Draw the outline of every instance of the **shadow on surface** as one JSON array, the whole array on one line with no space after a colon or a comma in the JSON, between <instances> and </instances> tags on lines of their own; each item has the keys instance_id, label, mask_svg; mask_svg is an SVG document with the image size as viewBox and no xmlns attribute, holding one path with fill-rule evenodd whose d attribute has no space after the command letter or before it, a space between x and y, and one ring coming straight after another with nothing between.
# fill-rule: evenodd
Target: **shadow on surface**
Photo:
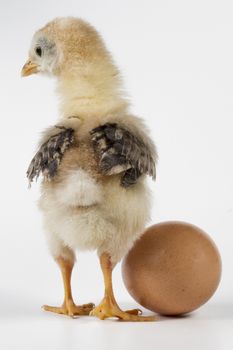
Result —
<instances>
[{"instance_id":1,"label":"shadow on surface","mask_svg":"<svg viewBox=\"0 0 233 350\"><path fill-rule=\"evenodd\" d=\"M46 314L40 307L42 306L41 301L35 298L29 297L25 295L9 292L4 291L0 291L0 321L10 319L29 317L43 318ZM173 320L175 321L187 319L187 322L189 319L196 320L212 320L216 319L221 320L233 320L233 304L227 303L218 303L208 304L208 303L196 311L192 313L184 315L178 316L164 316L156 314L157 322L171 321ZM119 303L123 310L130 309L137 307L141 308L143 312L143 315L153 315L153 313L145 309L139 305L131 303Z\"/></svg>"},{"instance_id":2,"label":"shadow on surface","mask_svg":"<svg viewBox=\"0 0 233 350\"><path fill-rule=\"evenodd\" d=\"M228 320L233 320L233 303L229 303L225 302L221 303L217 302L218 303L208 303L204 305L195 311L192 312L187 314L176 316L168 316L156 314L157 320L161 322L175 320L173 321L182 320L211 320L215 319L224 320L230 319ZM135 309L135 305L131 304L126 304L126 303L122 305L124 309L129 309L134 307ZM140 308L143 310L143 314L148 314L148 310L145 309L139 305L136 306Z\"/></svg>"},{"instance_id":3,"label":"shadow on surface","mask_svg":"<svg viewBox=\"0 0 233 350\"><path fill-rule=\"evenodd\" d=\"M207 304L192 312L187 314L175 316L165 316L161 315L160 317L160 321L173 320L181 320L185 319L200 320L214 320L212 319L225 320L229 319L233 320L233 304L227 303L218 303L214 304Z\"/></svg>"}]
</instances>

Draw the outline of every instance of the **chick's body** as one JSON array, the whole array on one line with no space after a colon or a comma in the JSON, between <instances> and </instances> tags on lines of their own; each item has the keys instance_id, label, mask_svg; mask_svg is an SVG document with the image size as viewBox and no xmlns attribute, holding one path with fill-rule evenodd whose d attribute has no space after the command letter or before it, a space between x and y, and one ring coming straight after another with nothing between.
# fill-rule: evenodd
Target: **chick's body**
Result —
<instances>
[{"instance_id":1,"label":"chick's body","mask_svg":"<svg viewBox=\"0 0 233 350\"><path fill-rule=\"evenodd\" d=\"M118 261L129 249L134 241L143 230L149 218L150 207L149 192L143 176L133 187L127 188L120 186L120 175L105 176L101 173L90 138L90 131L94 128L93 118L89 123L84 121L79 124L75 137L78 141L76 146L66 152L59 168L56 178L51 182L43 182L42 187L42 194L40 202L40 206L43 211L46 231L51 252L55 256L67 254L67 247L74 249L97 249L99 254L105 251L109 253L114 263ZM114 115L105 117L105 121L118 122L122 119ZM132 123L132 117L124 116L124 123ZM137 119L133 118L135 128ZM100 121L96 120L95 125Z\"/></svg>"},{"instance_id":2,"label":"chick's body","mask_svg":"<svg viewBox=\"0 0 233 350\"><path fill-rule=\"evenodd\" d=\"M115 316L122 319L138 321L151 319L137 315L138 311L124 312L117 305L112 291L111 272L115 265L130 248L137 237L142 233L150 213L150 200L149 191L145 181L146 173L155 177L156 150L141 119L130 114L127 100L122 92L119 72L99 35L92 26L82 20L73 18L63 18L52 21L34 35L29 53L29 59L22 71L23 76L41 72L57 77L57 90L60 97L60 107L61 117L56 125L44 131L38 150L29 167L28 174L30 182L41 173L45 176L41 186L42 191L39 205L43 213L45 230L51 254L58 263L62 271L65 293L65 299L62 308L45 306L45 310L72 315L88 314L93 307L92 303L81 306L75 305L72 298L70 283L70 277L75 258L75 249L92 249L97 250L105 280L105 297L102 302L92 313L100 318Z\"/></svg>"}]
</instances>

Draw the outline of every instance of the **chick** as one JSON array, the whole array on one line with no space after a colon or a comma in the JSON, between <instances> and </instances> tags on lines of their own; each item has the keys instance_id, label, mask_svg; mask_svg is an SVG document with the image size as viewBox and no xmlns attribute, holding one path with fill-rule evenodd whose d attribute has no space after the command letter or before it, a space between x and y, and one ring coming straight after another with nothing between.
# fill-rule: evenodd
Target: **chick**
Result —
<instances>
[{"instance_id":1,"label":"chick","mask_svg":"<svg viewBox=\"0 0 233 350\"><path fill-rule=\"evenodd\" d=\"M114 267L132 246L134 242L142 233L149 219L151 203L149 190L145 180L147 174L155 178L156 150L141 119L129 113L128 102L123 93L120 75L99 34L91 25L79 18L56 18L34 34L29 53L29 59L23 67L22 76L40 73L56 76L57 89L60 99L60 117L56 125L45 130L39 144L38 150L29 167L27 173L30 183L41 174L43 176L39 206L42 210L45 230L50 251L61 270L64 286L64 304L60 307L44 306L44 310L67 315L93 315L103 319L110 317L131 321L153 321L153 316L141 316L139 309L123 311L118 305L114 296L112 284L112 272ZM96 308L93 303L77 306L73 301L70 281L76 250L97 250L104 278L105 290L104 298Z\"/></svg>"}]
</instances>

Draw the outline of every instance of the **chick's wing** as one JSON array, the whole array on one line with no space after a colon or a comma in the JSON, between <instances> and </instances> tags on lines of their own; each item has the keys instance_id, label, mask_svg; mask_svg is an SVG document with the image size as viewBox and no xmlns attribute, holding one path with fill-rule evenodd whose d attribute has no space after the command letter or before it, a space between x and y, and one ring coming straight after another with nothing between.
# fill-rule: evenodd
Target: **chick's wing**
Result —
<instances>
[{"instance_id":1,"label":"chick's wing","mask_svg":"<svg viewBox=\"0 0 233 350\"><path fill-rule=\"evenodd\" d=\"M151 176L155 179L156 172L155 167L155 157L150 148L137 134L137 136L126 128L116 123L107 123L94 129L90 132L95 152L99 160L99 165L101 169L106 175L110 175L122 173L121 182L121 186L127 187L136 183L138 178L143 174L147 174Z\"/></svg>"},{"instance_id":2,"label":"chick's wing","mask_svg":"<svg viewBox=\"0 0 233 350\"><path fill-rule=\"evenodd\" d=\"M48 140L42 144L32 160L27 171L27 175L30 184L36 178L42 173L46 179L50 180L56 175L59 165L66 150L70 147L74 140L74 131L72 128L58 127L62 130L54 135L50 136Z\"/></svg>"}]
</instances>

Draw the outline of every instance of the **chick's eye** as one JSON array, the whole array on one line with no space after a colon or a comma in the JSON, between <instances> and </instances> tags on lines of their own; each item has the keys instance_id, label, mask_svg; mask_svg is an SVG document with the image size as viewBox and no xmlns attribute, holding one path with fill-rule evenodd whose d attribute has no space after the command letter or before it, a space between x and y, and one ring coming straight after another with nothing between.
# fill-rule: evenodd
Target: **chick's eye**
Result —
<instances>
[{"instance_id":1,"label":"chick's eye","mask_svg":"<svg viewBox=\"0 0 233 350\"><path fill-rule=\"evenodd\" d=\"M35 51L38 56L41 57L42 55L42 51L41 47L37 46L39 47L36 47Z\"/></svg>"}]
</instances>

